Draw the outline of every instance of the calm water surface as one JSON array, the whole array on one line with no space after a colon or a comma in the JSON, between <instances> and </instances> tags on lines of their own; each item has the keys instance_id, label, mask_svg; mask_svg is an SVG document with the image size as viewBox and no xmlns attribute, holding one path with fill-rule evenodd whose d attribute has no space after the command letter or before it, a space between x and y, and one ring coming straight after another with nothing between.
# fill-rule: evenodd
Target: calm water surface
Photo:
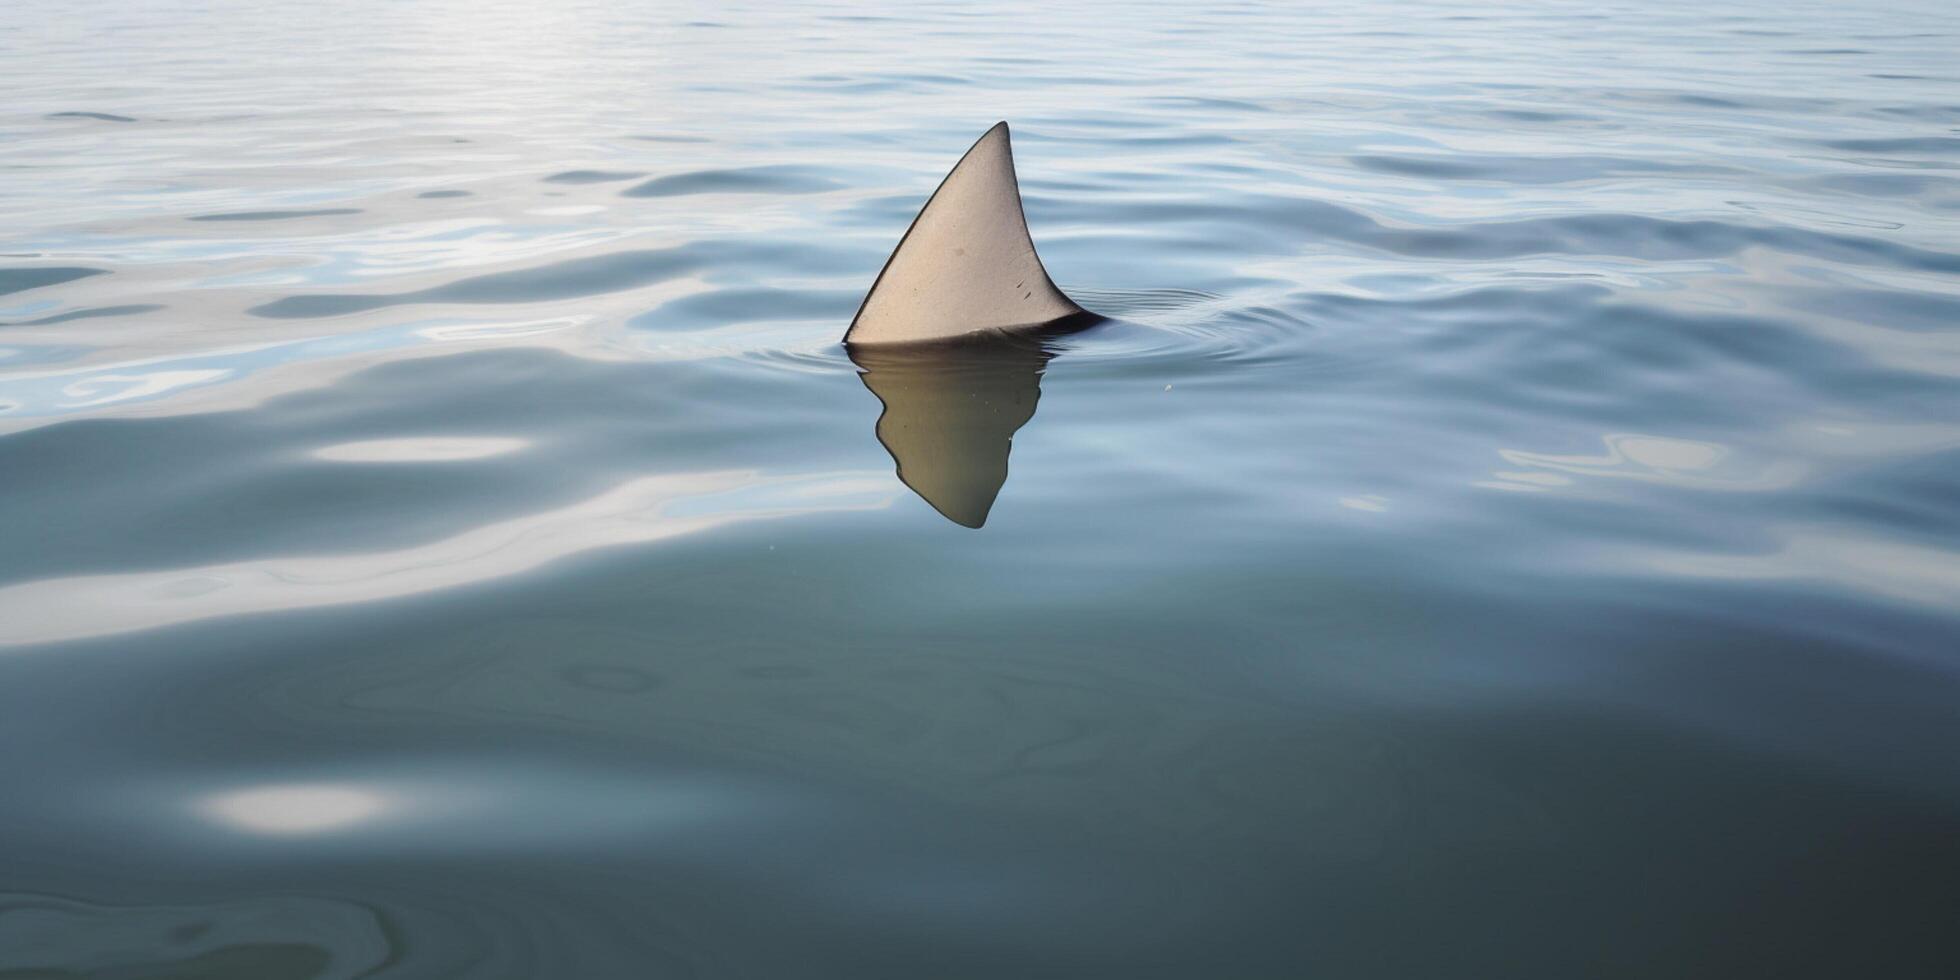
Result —
<instances>
[{"instance_id":1,"label":"calm water surface","mask_svg":"<svg viewBox=\"0 0 1960 980\"><path fill-rule=\"evenodd\" d=\"M1960 975L1960 20L1949 4L1226 4L1197 7L340 3L15 3L0 14L0 977L310 977L1948 977ZM1037 403L978 530L902 485L874 427L896 380L863 375L836 342L893 243L957 154L998 118L1012 120L1031 224L1055 279L1114 322L1014 360L1001 386Z\"/></svg>"}]
</instances>

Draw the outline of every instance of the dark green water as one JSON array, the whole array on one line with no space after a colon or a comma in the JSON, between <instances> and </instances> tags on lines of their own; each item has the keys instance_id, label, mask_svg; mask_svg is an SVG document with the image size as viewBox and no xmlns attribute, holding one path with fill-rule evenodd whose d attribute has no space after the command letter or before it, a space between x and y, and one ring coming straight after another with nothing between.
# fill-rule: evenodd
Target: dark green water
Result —
<instances>
[{"instance_id":1,"label":"dark green water","mask_svg":"<svg viewBox=\"0 0 1960 980\"><path fill-rule=\"evenodd\" d=\"M1394 5L1317 13L1275 3L1189 9L739 7L172 4L91 12L34 3L0 13L0 976L4 978L1950 977L1960 974L1960 102L1952 11L1816 5ZM897 236L957 154L997 118L1012 120L1031 225L1056 281L1114 323L961 366L854 363L836 341ZM1011 409L973 417L946 408L936 376ZM881 439L924 460L900 482Z\"/></svg>"}]
</instances>

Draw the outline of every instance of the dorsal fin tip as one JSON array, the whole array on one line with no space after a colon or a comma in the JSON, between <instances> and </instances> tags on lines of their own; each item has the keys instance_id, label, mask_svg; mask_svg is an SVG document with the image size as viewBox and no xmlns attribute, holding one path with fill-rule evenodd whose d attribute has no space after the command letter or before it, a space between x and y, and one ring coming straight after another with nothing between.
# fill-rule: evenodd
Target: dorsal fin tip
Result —
<instances>
[{"instance_id":1,"label":"dorsal fin tip","mask_svg":"<svg viewBox=\"0 0 1960 980\"><path fill-rule=\"evenodd\" d=\"M1031 328L1088 314L1054 286L1041 263L1028 231L1014 171L1008 123L1002 119L979 138L941 182L899 242L862 303L843 339L852 344L905 343L947 339L980 331Z\"/></svg>"}]
</instances>

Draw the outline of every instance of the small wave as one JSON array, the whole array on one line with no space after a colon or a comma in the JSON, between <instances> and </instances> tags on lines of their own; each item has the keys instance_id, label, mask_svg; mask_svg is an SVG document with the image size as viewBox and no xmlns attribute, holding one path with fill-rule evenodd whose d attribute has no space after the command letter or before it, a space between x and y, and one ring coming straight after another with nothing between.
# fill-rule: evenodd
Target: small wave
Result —
<instances>
[{"instance_id":1,"label":"small wave","mask_svg":"<svg viewBox=\"0 0 1960 980\"><path fill-rule=\"evenodd\" d=\"M645 172L628 171L579 170L572 170L553 174L542 179L547 183L579 185L616 182L636 179L645 176Z\"/></svg>"},{"instance_id":2,"label":"small wave","mask_svg":"<svg viewBox=\"0 0 1960 980\"><path fill-rule=\"evenodd\" d=\"M1712 175L1734 172L1727 168L1702 164L1673 163L1615 156L1483 156L1460 154L1422 156L1390 155L1358 155L1347 158L1356 166L1379 173L1447 180L1473 180L1525 184L1557 184L1630 177L1649 178L1656 174Z\"/></svg>"},{"instance_id":3,"label":"small wave","mask_svg":"<svg viewBox=\"0 0 1960 980\"><path fill-rule=\"evenodd\" d=\"M1189 96L1153 98L1151 104L1175 110L1193 109L1214 112L1239 112L1268 113L1274 110L1256 102L1241 99Z\"/></svg>"},{"instance_id":4,"label":"small wave","mask_svg":"<svg viewBox=\"0 0 1960 980\"><path fill-rule=\"evenodd\" d=\"M10 268L0 267L0 295L22 292L60 284L92 276L107 274L109 269L82 267L20 267Z\"/></svg>"},{"instance_id":5,"label":"small wave","mask_svg":"<svg viewBox=\"0 0 1960 980\"><path fill-rule=\"evenodd\" d=\"M286 297L248 309L252 315L278 319L332 317L397 306L424 304L508 304L570 299L612 293L643 287L734 262L798 272L837 272L836 257L821 251L779 244L720 241L699 243L670 249L622 251L462 278L424 289L392 294L301 294Z\"/></svg>"},{"instance_id":6,"label":"small wave","mask_svg":"<svg viewBox=\"0 0 1960 980\"><path fill-rule=\"evenodd\" d=\"M838 189L846 185L809 168L786 166L760 167L698 171L654 178L622 192L622 196L641 198L668 197L702 194L806 194Z\"/></svg>"},{"instance_id":7,"label":"small wave","mask_svg":"<svg viewBox=\"0 0 1960 980\"><path fill-rule=\"evenodd\" d=\"M752 287L709 290L679 297L631 319L629 326L659 330L694 330L760 321L817 320L846 322L861 296L856 290L817 290Z\"/></svg>"},{"instance_id":8,"label":"small wave","mask_svg":"<svg viewBox=\"0 0 1960 980\"><path fill-rule=\"evenodd\" d=\"M78 309L33 320L10 323L0 323L0 326L48 326L78 320L133 315L157 311L166 308L160 304L131 304L127 305Z\"/></svg>"},{"instance_id":9,"label":"small wave","mask_svg":"<svg viewBox=\"0 0 1960 980\"><path fill-rule=\"evenodd\" d=\"M1862 153L1873 153L1920 154L1945 156L1960 155L1960 137L1927 137L1839 139L1818 141L1819 145L1829 148Z\"/></svg>"},{"instance_id":10,"label":"small wave","mask_svg":"<svg viewBox=\"0 0 1960 980\"><path fill-rule=\"evenodd\" d=\"M1482 113L1488 117L1513 122L1536 123L1589 122L1596 121L1599 117L1585 113L1518 109L1491 109Z\"/></svg>"},{"instance_id":11,"label":"small wave","mask_svg":"<svg viewBox=\"0 0 1960 980\"><path fill-rule=\"evenodd\" d=\"M192 216L185 220L204 222L227 222L231 221L246 222L273 221L299 219L312 217L346 215L362 213L362 209L350 208L329 208L309 210L272 210L245 212L220 213Z\"/></svg>"},{"instance_id":12,"label":"small wave","mask_svg":"<svg viewBox=\"0 0 1960 980\"><path fill-rule=\"evenodd\" d=\"M50 119L87 119L123 123L133 123L139 121L134 118L116 114L88 111L66 111L48 114L45 118Z\"/></svg>"}]
</instances>

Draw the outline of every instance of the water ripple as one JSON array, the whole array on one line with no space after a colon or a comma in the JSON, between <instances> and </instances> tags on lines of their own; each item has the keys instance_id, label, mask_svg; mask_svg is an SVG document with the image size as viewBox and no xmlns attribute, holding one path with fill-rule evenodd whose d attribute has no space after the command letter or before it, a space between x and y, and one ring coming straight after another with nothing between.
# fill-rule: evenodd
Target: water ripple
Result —
<instances>
[{"instance_id":1,"label":"water ripple","mask_svg":"<svg viewBox=\"0 0 1960 980\"><path fill-rule=\"evenodd\" d=\"M703 171L657 177L621 192L623 197L654 198L704 194L805 194L837 189L845 185L812 168L789 166L775 166Z\"/></svg>"},{"instance_id":2,"label":"water ripple","mask_svg":"<svg viewBox=\"0 0 1960 980\"><path fill-rule=\"evenodd\" d=\"M346 208L328 208L326 209L270 211L235 212L192 216L187 220L208 222L229 221L273 221L299 219L313 217L359 214L362 209Z\"/></svg>"},{"instance_id":3,"label":"water ripple","mask_svg":"<svg viewBox=\"0 0 1960 980\"><path fill-rule=\"evenodd\" d=\"M482 304L533 303L587 297L644 287L720 266L737 255L744 262L790 270L829 271L836 263L826 255L793 246L722 241L699 243L685 247L620 251L459 279L438 286L397 294L297 294L257 306L246 311L257 316L280 319L332 317L396 306L424 304Z\"/></svg>"},{"instance_id":4,"label":"water ripple","mask_svg":"<svg viewBox=\"0 0 1960 980\"><path fill-rule=\"evenodd\" d=\"M0 295L28 291L61 284L84 278L109 273L108 269L67 267L15 267L11 268L0 268Z\"/></svg>"},{"instance_id":5,"label":"water ripple","mask_svg":"<svg viewBox=\"0 0 1960 980\"><path fill-rule=\"evenodd\" d=\"M743 472L646 476L574 505L482 527L416 548L375 553L271 559L152 572L35 581L0 588L0 613L10 624L0 646L26 646L143 631L212 618L377 601L454 588L514 574L596 548L647 543L709 529L735 521L889 505L889 482L877 473L823 474L788 479Z\"/></svg>"}]
</instances>

